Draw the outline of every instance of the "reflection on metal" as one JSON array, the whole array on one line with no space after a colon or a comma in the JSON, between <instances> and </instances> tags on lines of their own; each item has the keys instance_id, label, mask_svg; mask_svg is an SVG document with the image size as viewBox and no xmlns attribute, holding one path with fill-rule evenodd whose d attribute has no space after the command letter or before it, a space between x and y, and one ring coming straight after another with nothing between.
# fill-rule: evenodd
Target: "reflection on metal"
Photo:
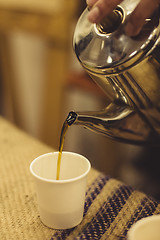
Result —
<instances>
[{"instance_id":1,"label":"reflection on metal","mask_svg":"<svg viewBox=\"0 0 160 240\"><path fill-rule=\"evenodd\" d=\"M85 113L78 113L78 117L74 124L80 124L95 131L119 140L136 143L153 142L160 142L160 56L159 33L160 33L159 10L156 10L152 18L147 20L139 35L135 37L130 37L125 34L125 26L131 13L135 7L134 0L124 0L115 10L112 14L107 17L98 25L88 22L87 18L88 10L86 9L81 16L77 24L74 35L73 46L78 59L82 65L95 82L103 89L111 103L105 110L99 112Z\"/></svg>"}]
</instances>

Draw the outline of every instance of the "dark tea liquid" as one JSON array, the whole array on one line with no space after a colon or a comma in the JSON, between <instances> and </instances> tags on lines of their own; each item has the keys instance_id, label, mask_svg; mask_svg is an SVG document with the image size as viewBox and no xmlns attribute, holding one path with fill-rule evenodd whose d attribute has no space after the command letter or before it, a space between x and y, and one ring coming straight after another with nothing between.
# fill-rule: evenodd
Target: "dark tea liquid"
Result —
<instances>
[{"instance_id":1,"label":"dark tea liquid","mask_svg":"<svg viewBox=\"0 0 160 240\"><path fill-rule=\"evenodd\" d=\"M56 180L59 180L60 176L60 172L61 162L62 152L64 144L64 140L67 130L69 127L70 126L73 124L77 117L77 114L74 112L70 112L62 127L60 138L59 149L58 160L57 165L57 169Z\"/></svg>"}]
</instances>

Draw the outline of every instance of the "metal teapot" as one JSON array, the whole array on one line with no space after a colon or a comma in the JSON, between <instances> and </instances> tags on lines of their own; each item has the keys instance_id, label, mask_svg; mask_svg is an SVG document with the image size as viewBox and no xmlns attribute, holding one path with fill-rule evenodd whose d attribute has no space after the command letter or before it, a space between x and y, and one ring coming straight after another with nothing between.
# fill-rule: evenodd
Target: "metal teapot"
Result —
<instances>
[{"instance_id":1,"label":"metal teapot","mask_svg":"<svg viewBox=\"0 0 160 240\"><path fill-rule=\"evenodd\" d=\"M158 9L150 19L146 19L146 23L138 36L134 37L130 37L125 34L125 25L130 14L134 9L138 1L132 0L125 0L108 16L104 18L100 24L92 24L87 19L87 14L89 10L86 8L79 19L74 33L73 46L77 57L83 67L97 84L102 88L110 102L103 111L95 112L83 112L71 113L74 117L74 124L82 125L96 132L101 133L115 139L129 143L134 143L138 144L147 142L154 143L160 143L160 45L159 41L160 29L160 15Z\"/></svg>"}]
</instances>

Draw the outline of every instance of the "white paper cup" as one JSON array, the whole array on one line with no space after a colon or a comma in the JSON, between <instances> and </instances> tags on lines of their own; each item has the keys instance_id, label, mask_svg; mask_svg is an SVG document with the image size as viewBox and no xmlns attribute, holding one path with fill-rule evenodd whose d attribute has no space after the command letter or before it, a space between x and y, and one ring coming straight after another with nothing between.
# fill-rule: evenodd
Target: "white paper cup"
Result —
<instances>
[{"instance_id":1,"label":"white paper cup","mask_svg":"<svg viewBox=\"0 0 160 240\"><path fill-rule=\"evenodd\" d=\"M160 240L160 215L154 215L142 219L138 221L134 224L133 225L128 232L127 236L127 240Z\"/></svg>"},{"instance_id":2,"label":"white paper cup","mask_svg":"<svg viewBox=\"0 0 160 240\"><path fill-rule=\"evenodd\" d=\"M37 197L40 216L41 220L46 226L57 229L66 229L71 228L77 226L81 222L83 217L85 196L86 188L86 184L87 176L89 172L91 167L90 162L86 158L81 155L75 153L67 152L62 152L61 166L60 175L60 180L56 180L56 179L58 152L48 153L40 156L33 160L30 166L30 170L35 180Z\"/></svg>"}]
</instances>

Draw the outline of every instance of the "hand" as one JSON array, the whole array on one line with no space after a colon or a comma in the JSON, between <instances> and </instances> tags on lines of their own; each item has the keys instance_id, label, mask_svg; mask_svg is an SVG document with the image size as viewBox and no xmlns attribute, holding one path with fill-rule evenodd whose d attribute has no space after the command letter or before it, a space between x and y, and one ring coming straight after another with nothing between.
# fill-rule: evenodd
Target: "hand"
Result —
<instances>
[{"instance_id":1,"label":"hand","mask_svg":"<svg viewBox=\"0 0 160 240\"><path fill-rule=\"evenodd\" d=\"M136 36L141 30L145 22L145 19L151 16L154 11L158 8L160 1L160 0L141 0L133 12L132 12L128 22L126 26L126 34L130 36ZM89 7L91 7L91 9L88 15L88 20L93 23L99 23L102 18L108 14L119 4L124 0L86 0Z\"/></svg>"}]
</instances>

